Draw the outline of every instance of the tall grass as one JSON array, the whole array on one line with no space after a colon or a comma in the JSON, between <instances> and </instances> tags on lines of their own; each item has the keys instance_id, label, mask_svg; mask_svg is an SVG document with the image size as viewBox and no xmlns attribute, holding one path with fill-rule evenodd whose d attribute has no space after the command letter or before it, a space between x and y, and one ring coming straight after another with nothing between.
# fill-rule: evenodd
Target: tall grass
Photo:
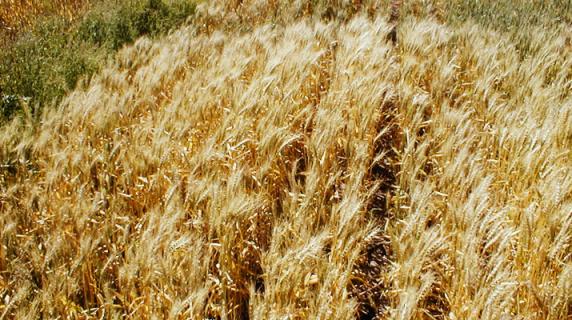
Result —
<instances>
[{"instance_id":1,"label":"tall grass","mask_svg":"<svg viewBox=\"0 0 572 320\"><path fill-rule=\"evenodd\" d=\"M145 37L120 50L115 61L95 75L90 83L67 94L58 109L45 110L38 127L28 116L18 117L0 130L0 233L0 316L12 318L110 318L273 319L567 319L572 317L572 200L571 144L572 140L572 53L569 34L561 28L536 31L531 40L539 48L523 58L513 37L470 22L454 28L431 18L400 20L396 45L386 38L393 26L387 20L387 12L366 1L353 11L333 2L335 20L321 15L322 4L244 1L241 5L224 2L203 3L198 9L196 23L155 41Z\"/></svg>"}]
</instances>

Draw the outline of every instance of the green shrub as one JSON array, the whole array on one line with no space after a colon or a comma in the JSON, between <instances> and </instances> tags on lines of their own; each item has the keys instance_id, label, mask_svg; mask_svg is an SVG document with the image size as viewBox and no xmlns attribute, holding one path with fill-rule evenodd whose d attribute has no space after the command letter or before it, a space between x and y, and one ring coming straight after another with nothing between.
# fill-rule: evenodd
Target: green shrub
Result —
<instances>
[{"instance_id":1,"label":"green shrub","mask_svg":"<svg viewBox=\"0 0 572 320\"><path fill-rule=\"evenodd\" d=\"M88 42L94 44L99 45L103 44L107 36L106 33L106 24L102 16L97 14L91 14L84 18L84 21L80 25L77 32L77 35L80 41Z\"/></svg>"},{"instance_id":2,"label":"green shrub","mask_svg":"<svg viewBox=\"0 0 572 320\"><path fill-rule=\"evenodd\" d=\"M11 95L0 95L0 106L1 116L3 117L7 117L17 112L20 108L20 104L18 98L18 97Z\"/></svg>"},{"instance_id":3,"label":"green shrub","mask_svg":"<svg viewBox=\"0 0 572 320\"><path fill-rule=\"evenodd\" d=\"M509 34L511 38L515 39L515 45L522 58L526 57L540 49L532 43L532 35L536 32L536 28L552 28L572 23L572 1L568 0L538 0L516 1L476 0L451 0L448 10L447 17L448 22L454 26L461 24L468 20L473 21L483 26L500 32Z\"/></svg>"},{"instance_id":4,"label":"green shrub","mask_svg":"<svg viewBox=\"0 0 572 320\"><path fill-rule=\"evenodd\" d=\"M130 21L126 19L128 19L128 12L125 13L125 15L121 13L115 17L110 21L108 23L108 33L106 38L112 50L116 50L122 47L123 45L132 41L135 35L133 34Z\"/></svg>"},{"instance_id":5,"label":"green shrub","mask_svg":"<svg viewBox=\"0 0 572 320\"><path fill-rule=\"evenodd\" d=\"M449 22L456 23L463 22L469 19L473 20L482 25L487 26L500 31L518 31L523 32L522 27L539 26L551 26L563 22L572 23L572 8L571 1L567 0L550 0L542 1L538 0L516 1L476 0L452 0L448 8L448 18Z\"/></svg>"},{"instance_id":6,"label":"green shrub","mask_svg":"<svg viewBox=\"0 0 572 320\"><path fill-rule=\"evenodd\" d=\"M20 35L18 40L0 50L0 92L5 96L16 98L0 104L0 124L17 114L19 97L28 97L35 110L40 110L47 105L56 105L67 92L73 89L81 78L89 78L114 52L143 35L156 36L163 34L182 23L195 12L195 3L189 0L174 0L167 2L159 0L143 0L126 2L110 1L103 1L86 13L83 18L73 23L69 22L62 17L52 16L38 23L30 32Z\"/></svg>"}]
</instances>

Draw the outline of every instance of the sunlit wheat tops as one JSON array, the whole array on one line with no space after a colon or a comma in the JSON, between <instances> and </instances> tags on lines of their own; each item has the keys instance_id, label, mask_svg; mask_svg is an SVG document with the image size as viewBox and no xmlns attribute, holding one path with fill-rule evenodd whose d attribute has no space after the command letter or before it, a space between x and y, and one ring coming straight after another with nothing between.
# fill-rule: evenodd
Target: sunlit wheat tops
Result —
<instances>
[{"instance_id":1,"label":"sunlit wheat tops","mask_svg":"<svg viewBox=\"0 0 572 320\"><path fill-rule=\"evenodd\" d=\"M509 37L468 23L459 28L446 27L432 19L409 19L399 23L398 47L386 39L393 26L386 9L372 12L368 1L347 20L320 19L313 15L293 17L307 9L302 0L290 5L245 1L234 8L215 2L203 3L198 12L199 25L185 27L155 42L144 37L125 49L85 87L71 92L57 109L47 110L40 125L20 116L0 132L0 235L0 317L23 319L50 318L229 319L572 319L572 153L572 53L564 31L539 29L534 35L531 54L523 57ZM273 15L292 13L291 17L272 24Z\"/></svg>"},{"instance_id":2,"label":"sunlit wheat tops","mask_svg":"<svg viewBox=\"0 0 572 320\"><path fill-rule=\"evenodd\" d=\"M15 32L19 29L23 29L30 26L43 15L50 14L56 14L70 20L74 19L76 15L89 0L50 0L46 1L34 0L3 0L0 4L0 28L4 31Z\"/></svg>"}]
</instances>

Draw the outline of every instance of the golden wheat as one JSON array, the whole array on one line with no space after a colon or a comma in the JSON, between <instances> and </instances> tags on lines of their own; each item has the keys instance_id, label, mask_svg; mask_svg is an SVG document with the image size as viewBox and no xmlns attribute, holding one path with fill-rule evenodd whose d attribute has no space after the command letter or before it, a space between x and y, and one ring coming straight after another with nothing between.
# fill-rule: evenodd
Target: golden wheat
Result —
<instances>
[{"instance_id":1,"label":"golden wheat","mask_svg":"<svg viewBox=\"0 0 572 320\"><path fill-rule=\"evenodd\" d=\"M50 1L40 0L3 0L0 4L0 32L3 34L15 34L33 26L37 20L47 15L57 15L71 21L82 11L85 5L89 3L89 0L54 0Z\"/></svg>"},{"instance_id":2,"label":"golden wheat","mask_svg":"<svg viewBox=\"0 0 572 320\"><path fill-rule=\"evenodd\" d=\"M124 50L90 84L71 93L58 108L46 113L40 125L33 125L30 119L18 118L0 132L0 213L0 316L11 318L66 318L375 319L568 319L572 317L572 153L572 53L565 30L550 32L538 29L534 37L539 49L523 59L509 38L469 23L455 30L432 20L409 20L400 25L397 46L386 40L392 27L382 10L370 18L369 2L344 22L292 17L306 9L302 0L289 6L246 0L233 6L217 2L201 4L198 27L187 26L156 42L143 38ZM277 11L284 16L272 24Z\"/></svg>"}]
</instances>

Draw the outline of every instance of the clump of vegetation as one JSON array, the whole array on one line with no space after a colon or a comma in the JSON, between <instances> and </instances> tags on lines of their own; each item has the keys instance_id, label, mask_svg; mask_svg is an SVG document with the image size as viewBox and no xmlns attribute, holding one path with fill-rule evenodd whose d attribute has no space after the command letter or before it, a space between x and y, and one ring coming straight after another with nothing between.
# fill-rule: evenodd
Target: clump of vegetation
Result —
<instances>
[{"instance_id":1,"label":"clump of vegetation","mask_svg":"<svg viewBox=\"0 0 572 320\"><path fill-rule=\"evenodd\" d=\"M153 36L163 34L182 23L195 12L195 3L187 0L164 2L160 0L145 0L124 2L106 1L93 4L81 17L71 20L56 14L48 16L21 32L13 42L3 46L0 56L0 87L4 95L30 98L30 103L36 106L36 112L40 112L44 105L56 105L66 93L73 89L81 78L87 79L107 61L108 57L123 46L144 35ZM11 118L19 110L18 103L2 103L1 108L4 120Z\"/></svg>"},{"instance_id":2,"label":"clump of vegetation","mask_svg":"<svg viewBox=\"0 0 572 320\"><path fill-rule=\"evenodd\" d=\"M458 26L469 21L476 23L487 28L504 33L511 37L521 58L528 56L531 52L540 50L542 45L536 42L534 35L539 29L556 31L562 28L569 29L572 24L572 0L531 0L518 2L508 1L483 0L479 1L469 0L453 0L446 7L447 14L446 19L451 26Z\"/></svg>"},{"instance_id":3,"label":"clump of vegetation","mask_svg":"<svg viewBox=\"0 0 572 320\"><path fill-rule=\"evenodd\" d=\"M512 1L505 1L483 0L478 1L472 0L453 0L447 3L447 17L448 21L456 24L465 22L470 19L481 25L504 31L519 31L524 32L522 28L538 26L553 27L563 23L572 23L572 2L568 0L550 0L546 1L534 0L523 1L516 3Z\"/></svg>"},{"instance_id":4,"label":"clump of vegetation","mask_svg":"<svg viewBox=\"0 0 572 320\"><path fill-rule=\"evenodd\" d=\"M86 15L77 30L77 37L83 41L107 47L111 49L116 50L126 43L130 43L135 39L143 35L155 35L165 33L174 27L180 25L185 19L193 14L195 10L195 6L194 2L186 1L175 1L168 4L160 0L147 0L149 1L127 3L116 8L114 12L110 13L108 9L93 10Z\"/></svg>"}]
</instances>

